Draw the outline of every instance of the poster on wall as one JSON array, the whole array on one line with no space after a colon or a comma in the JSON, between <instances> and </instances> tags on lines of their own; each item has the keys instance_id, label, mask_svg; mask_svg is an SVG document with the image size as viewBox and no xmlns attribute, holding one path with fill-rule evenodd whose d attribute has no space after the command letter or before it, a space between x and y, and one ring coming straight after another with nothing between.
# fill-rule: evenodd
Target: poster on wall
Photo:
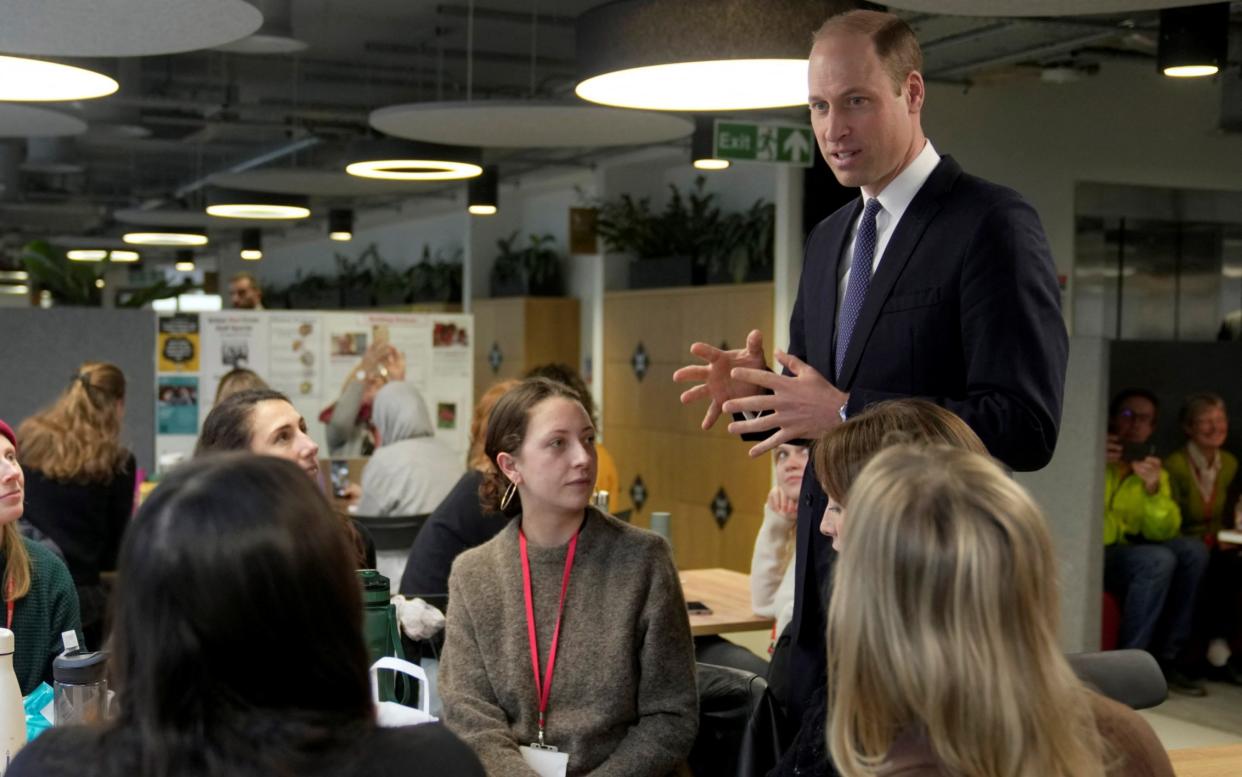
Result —
<instances>
[{"instance_id":1,"label":"poster on wall","mask_svg":"<svg viewBox=\"0 0 1242 777\"><path fill-rule=\"evenodd\" d=\"M159 318L160 372L178 375L158 375L159 423L156 445L161 470L190 455L198 430L213 405L220 377L238 366L253 370L272 388L285 394L307 421L309 431L326 455L326 432L319 413L335 401L347 380L353 377L368 348L390 346L400 351L406 363L406 379L420 392L434 421L435 434L465 459L473 402L473 317L465 314L419 314L295 311L236 311ZM185 341L167 349L173 357L165 367L165 344L178 338Z\"/></svg>"},{"instance_id":2,"label":"poster on wall","mask_svg":"<svg viewBox=\"0 0 1242 777\"><path fill-rule=\"evenodd\" d=\"M197 376L159 376L157 390L157 433L161 435L196 435L198 430L199 380Z\"/></svg>"},{"instance_id":3,"label":"poster on wall","mask_svg":"<svg viewBox=\"0 0 1242 777\"><path fill-rule=\"evenodd\" d=\"M197 314L177 314L158 318L157 345L158 355L157 359L158 371L162 373L179 372L197 372L199 368L199 318Z\"/></svg>"}]
</instances>

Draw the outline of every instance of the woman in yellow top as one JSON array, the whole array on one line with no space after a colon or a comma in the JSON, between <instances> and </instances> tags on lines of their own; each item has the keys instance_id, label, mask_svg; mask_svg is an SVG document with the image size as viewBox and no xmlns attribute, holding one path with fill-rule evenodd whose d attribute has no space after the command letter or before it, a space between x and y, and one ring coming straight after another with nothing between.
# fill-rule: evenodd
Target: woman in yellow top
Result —
<instances>
[{"instance_id":1,"label":"woman in yellow top","mask_svg":"<svg viewBox=\"0 0 1242 777\"><path fill-rule=\"evenodd\" d=\"M1179 419L1188 444L1169 456L1165 463L1173 499L1178 505L1182 518L1181 533L1188 537L1201 538L1212 548L1207 571L1200 592L1196 632L1208 642L1207 659L1209 676L1242 686L1242 617L1236 600L1242 589L1242 558L1237 547L1222 548L1216 541L1217 531L1235 528L1237 521L1234 488L1238 467L1237 459L1222 448L1228 435L1228 418L1224 400L1218 394L1199 392L1185 398Z\"/></svg>"},{"instance_id":2,"label":"woman in yellow top","mask_svg":"<svg viewBox=\"0 0 1242 777\"><path fill-rule=\"evenodd\" d=\"M1191 634L1196 599L1208 560L1207 547L1199 540L1180 536L1181 512L1171 496L1169 477L1160 459L1151 454L1149 442L1157 422L1158 401L1150 391L1127 388L1110 402L1110 421L1106 460L1104 535L1105 549L1105 589L1119 597L1122 613L1118 647L1148 650L1160 663L1171 690L1198 696L1206 694L1204 687L1187 674L1188 667L1174 665L1179 653ZM1168 628L1156 632L1162 617Z\"/></svg>"}]
</instances>

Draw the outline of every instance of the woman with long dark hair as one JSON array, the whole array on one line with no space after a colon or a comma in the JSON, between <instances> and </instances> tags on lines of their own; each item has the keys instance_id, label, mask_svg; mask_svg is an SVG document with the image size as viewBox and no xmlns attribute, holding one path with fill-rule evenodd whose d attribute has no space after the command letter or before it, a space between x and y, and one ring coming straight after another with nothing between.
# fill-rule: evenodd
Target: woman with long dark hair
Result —
<instances>
[{"instance_id":1,"label":"woman with long dark hair","mask_svg":"<svg viewBox=\"0 0 1242 777\"><path fill-rule=\"evenodd\" d=\"M271 389L251 389L232 394L213 408L205 420L195 448L195 458L226 452L244 451L281 458L296 464L312 482L319 484L319 445L309 436L305 419L284 394ZM375 568L375 543L361 526L341 513L338 519L346 530L348 542L355 548L357 568Z\"/></svg>"},{"instance_id":2,"label":"woman with long dark hair","mask_svg":"<svg viewBox=\"0 0 1242 777\"><path fill-rule=\"evenodd\" d=\"M49 406L23 421L17 432L26 479L26 518L60 548L78 591L85 642L92 650L100 647L105 633L106 587L101 581L101 573L115 570L120 541L133 511L136 466L134 457L119 441L125 406L126 379L121 370L111 363L87 362L80 366L61 395Z\"/></svg>"},{"instance_id":3,"label":"woman with long dark hair","mask_svg":"<svg viewBox=\"0 0 1242 777\"><path fill-rule=\"evenodd\" d=\"M170 474L146 501L125 541L116 591L112 671L118 694L119 717L102 727L53 728L20 752L7 775L113 777L323 775L384 776L420 772L445 777L482 777L478 762L465 746L440 725L380 730L375 724L367 674L367 655L361 631L361 598L349 551L340 541L339 523L323 498L295 465L274 457L238 454L193 461Z\"/></svg>"},{"instance_id":4,"label":"woman with long dark hair","mask_svg":"<svg viewBox=\"0 0 1242 777\"><path fill-rule=\"evenodd\" d=\"M494 539L457 557L450 578L445 650L440 676L446 723L474 748L491 774L518 777L552 773L663 777L674 773L689 755L697 727L697 696L693 647L682 591L667 543L660 536L631 526L588 506L596 478L593 422L570 388L545 378L531 378L500 397L488 421L485 450L491 463L480 490L485 509L515 517Z\"/></svg>"}]
</instances>

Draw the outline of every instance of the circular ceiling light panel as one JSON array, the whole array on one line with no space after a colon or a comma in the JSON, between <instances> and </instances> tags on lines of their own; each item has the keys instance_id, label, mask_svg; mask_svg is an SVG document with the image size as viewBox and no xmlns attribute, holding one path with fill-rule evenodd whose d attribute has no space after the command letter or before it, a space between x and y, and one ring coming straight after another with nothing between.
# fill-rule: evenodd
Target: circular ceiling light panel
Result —
<instances>
[{"instance_id":1,"label":"circular ceiling light panel","mask_svg":"<svg viewBox=\"0 0 1242 777\"><path fill-rule=\"evenodd\" d=\"M428 143L381 139L357 141L349 146L347 156L350 161L344 171L351 175L366 178L407 181L440 181L472 178L482 174L481 154L477 148Z\"/></svg>"},{"instance_id":2,"label":"circular ceiling light panel","mask_svg":"<svg viewBox=\"0 0 1242 777\"><path fill-rule=\"evenodd\" d=\"M357 178L339 170L289 169L252 170L236 173L223 173L210 176L210 184L226 187L261 192L297 194L325 197L347 197L407 193L411 192L411 184L399 182Z\"/></svg>"},{"instance_id":3,"label":"circular ceiling light panel","mask_svg":"<svg viewBox=\"0 0 1242 777\"><path fill-rule=\"evenodd\" d=\"M54 0L4 0L4 22L0 27L0 50L10 54L93 57L138 56L178 53L219 46L245 37L257 31L264 20L261 11L244 0Z\"/></svg>"},{"instance_id":4,"label":"circular ceiling light panel","mask_svg":"<svg viewBox=\"0 0 1242 777\"><path fill-rule=\"evenodd\" d=\"M891 8L950 15L1001 17L1093 15L1155 10L1173 7L1203 4L1204 0L1093 0L1088 3L1081 0L889 0L886 4Z\"/></svg>"},{"instance_id":5,"label":"circular ceiling light panel","mask_svg":"<svg viewBox=\"0 0 1242 777\"><path fill-rule=\"evenodd\" d=\"M131 245L170 246L179 247L207 245L209 239L205 234L187 229L186 231L143 231L127 232L123 237L124 242Z\"/></svg>"},{"instance_id":6,"label":"circular ceiling light panel","mask_svg":"<svg viewBox=\"0 0 1242 777\"><path fill-rule=\"evenodd\" d=\"M11 101L61 101L98 98L109 95L117 91L119 84L110 77L87 69L43 60L0 55L0 100Z\"/></svg>"},{"instance_id":7,"label":"circular ceiling light panel","mask_svg":"<svg viewBox=\"0 0 1242 777\"><path fill-rule=\"evenodd\" d=\"M130 208L117 210L113 214L114 219L122 223L154 227L194 227L205 228L210 222L210 217L201 212L192 212L175 209L150 209Z\"/></svg>"},{"instance_id":8,"label":"circular ceiling light panel","mask_svg":"<svg viewBox=\"0 0 1242 777\"><path fill-rule=\"evenodd\" d=\"M808 61L803 59L738 59L672 63L632 68L598 75L580 82L574 90L578 96L591 102L624 108L675 111L721 111L767 109L804 105L807 100Z\"/></svg>"},{"instance_id":9,"label":"circular ceiling light panel","mask_svg":"<svg viewBox=\"0 0 1242 777\"><path fill-rule=\"evenodd\" d=\"M285 220L309 218L311 212L307 198L299 195L276 194L265 192L253 192L226 188L214 187L208 189L205 210L208 215L220 218L251 220Z\"/></svg>"},{"instance_id":10,"label":"circular ceiling light panel","mask_svg":"<svg viewBox=\"0 0 1242 777\"><path fill-rule=\"evenodd\" d=\"M257 33L237 41L215 47L218 50L234 53L250 55L282 55L295 53L308 49L308 44L304 41L289 36Z\"/></svg>"},{"instance_id":11,"label":"circular ceiling light panel","mask_svg":"<svg viewBox=\"0 0 1242 777\"><path fill-rule=\"evenodd\" d=\"M659 143L680 139L692 133L693 124L683 117L657 113L647 113L605 107L548 102L483 100L471 102L439 102L396 105L376 110L370 116L371 127L388 135L415 140L492 148L605 146ZM805 62L803 80L799 88L798 103L806 102Z\"/></svg>"},{"instance_id":12,"label":"circular ceiling light panel","mask_svg":"<svg viewBox=\"0 0 1242 777\"><path fill-rule=\"evenodd\" d=\"M836 0L617 0L594 7L578 16L575 25L576 60L580 79L575 91L583 99L605 105L658 110L723 111L778 108L805 104L807 95L807 59L812 35L832 10L845 4Z\"/></svg>"},{"instance_id":13,"label":"circular ceiling light panel","mask_svg":"<svg viewBox=\"0 0 1242 777\"><path fill-rule=\"evenodd\" d=\"M87 131L88 125L78 117L47 108L9 103L0 103L0 138L64 136L77 135Z\"/></svg>"}]
</instances>

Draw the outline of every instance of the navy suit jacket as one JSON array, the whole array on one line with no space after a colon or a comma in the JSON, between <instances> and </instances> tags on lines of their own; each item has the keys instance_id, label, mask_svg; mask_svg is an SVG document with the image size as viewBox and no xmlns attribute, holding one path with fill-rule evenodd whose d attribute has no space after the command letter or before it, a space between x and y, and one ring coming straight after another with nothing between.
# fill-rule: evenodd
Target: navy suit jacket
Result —
<instances>
[{"instance_id":1,"label":"navy suit jacket","mask_svg":"<svg viewBox=\"0 0 1242 777\"><path fill-rule=\"evenodd\" d=\"M891 398L922 397L957 413L980 437L994 457L1015 470L1030 471L1044 467L1053 455L1060 420L1068 347L1055 268L1039 218L1033 208L1016 192L967 174L948 156L942 159L901 218L882 255L852 334L840 375L834 374L834 338L837 315L838 265L863 203L849 203L816 226L807 240L798 296L791 316L789 352L806 361L850 396L846 414L854 415L871 403ZM818 529L827 500L809 467L802 485L797 527L795 606L792 623L790 703L797 715L824 674L826 588L835 554Z\"/></svg>"}]
</instances>

